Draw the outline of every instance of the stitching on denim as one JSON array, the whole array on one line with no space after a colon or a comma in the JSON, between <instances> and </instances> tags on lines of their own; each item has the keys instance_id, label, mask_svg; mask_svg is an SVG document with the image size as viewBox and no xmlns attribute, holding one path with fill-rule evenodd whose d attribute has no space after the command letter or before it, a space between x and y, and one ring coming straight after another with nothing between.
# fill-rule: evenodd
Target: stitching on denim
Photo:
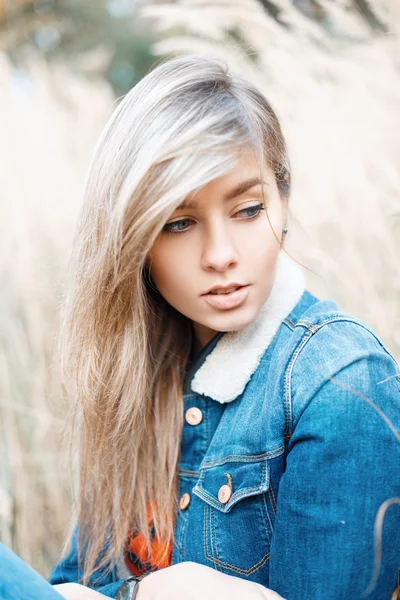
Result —
<instances>
[{"instance_id":1,"label":"stitching on denim","mask_svg":"<svg viewBox=\"0 0 400 600\"><path fill-rule=\"evenodd\" d=\"M214 556L209 552L208 547L208 521L209 513L212 509L206 504L204 504L203 519L204 517L204 554L207 559L211 561L217 570L217 566L215 560L216 560Z\"/></svg>"},{"instance_id":2,"label":"stitching on denim","mask_svg":"<svg viewBox=\"0 0 400 600\"><path fill-rule=\"evenodd\" d=\"M267 508L261 502L261 508L264 521L269 537L270 541L272 537L272 530L271 525L266 512Z\"/></svg>"},{"instance_id":3,"label":"stitching on denim","mask_svg":"<svg viewBox=\"0 0 400 600\"><path fill-rule=\"evenodd\" d=\"M292 427L291 392L291 375L293 367L299 353L304 346L310 338L312 334L310 332L308 335L306 334L297 347L293 353L285 372L284 377L283 393L284 395L284 418L285 422L284 426L285 436L285 440L288 436L290 438L292 434Z\"/></svg>"},{"instance_id":4,"label":"stitching on denim","mask_svg":"<svg viewBox=\"0 0 400 600\"><path fill-rule=\"evenodd\" d=\"M182 550L183 558L185 558L185 549L186 532L188 524L188 518L187 516L185 523L184 528L182 532Z\"/></svg>"},{"instance_id":5,"label":"stitching on denim","mask_svg":"<svg viewBox=\"0 0 400 600\"><path fill-rule=\"evenodd\" d=\"M229 512L230 508L236 504L240 500L244 497L255 495L251 492L261 493L267 490L266 485L270 485L269 476L269 461L264 461L262 465L260 483L256 486L250 487L246 487L234 493L225 507L221 507L221 503L214 498L203 486L203 482L205 478L206 471L202 471L201 475L197 483L192 490L195 494L216 508L221 512L225 513ZM267 469L268 471L268 478L267 475Z\"/></svg>"},{"instance_id":6,"label":"stitching on denim","mask_svg":"<svg viewBox=\"0 0 400 600\"><path fill-rule=\"evenodd\" d=\"M250 575L260 568L266 563L270 556L270 552L266 553L260 561L248 569L242 569L231 564L223 561L217 558L214 558L214 562L219 565L240 574L246 575Z\"/></svg>"},{"instance_id":7,"label":"stitching on denim","mask_svg":"<svg viewBox=\"0 0 400 600\"><path fill-rule=\"evenodd\" d=\"M176 546L181 553L183 558L185 558L184 544L187 526L188 524L188 518L181 515L181 520L182 518L183 522L181 529L181 534L182 544L179 544L177 540L176 541Z\"/></svg>"},{"instance_id":8,"label":"stitching on denim","mask_svg":"<svg viewBox=\"0 0 400 600\"><path fill-rule=\"evenodd\" d=\"M183 396L184 400L186 400L193 399L197 397L196 393L192 392L187 392L189 393L184 393Z\"/></svg>"},{"instance_id":9,"label":"stitching on denim","mask_svg":"<svg viewBox=\"0 0 400 600\"><path fill-rule=\"evenodd\" d=\"M217 571L218 569L216 562L216 558L213 554L212 538L209 541L208 524L208 520L211 519L211 508L205 503L204 513L206 533L205 544L205 555L213 564ZM210 541L210 550L208 544ZM214 546L215 548L215 543Z\"/></svg>"},{"instance_id":10,"label":"stitching on denim","mask_svg":"<svg viewBox=\"0 0 400 600\"><path fill-rule=\"evenodd\" d=\"M301 320L297 321L296 326L301 327L305 327L309 330L313 332L314 332L318 329L319 325L316 324L311 321L309 321L306 319L299 319Z\"/></svg>"},{"instance_id":11,"label":"stitching on denim","mask_svg":"<svg viewBox=\"0 0 400 600\"><path fill-rule=\"evenodd\" d=\"M313 333L317 332L320 328L332 322L350 322L358 325L375 337L375 338L384 349L383 344L372 330L364 323L356 318L352 317L348 315L337 315L333 317L328 317L317 324L307 319L300 319L296 325L305 326L309 328Z\"/></svg>"},{"instance_id":12,"label":"stitching on denim","mask_svg":"<svg viewBox=\"0 0 400 600\"><path fill-rule=\"evenodd\" d=\"M216 501L205 489L197 485L193 489L193 491L196 490L197 495L209 502L212 506L216 508L222 512L227 513L232 506L242 498L251 495L257 495L255 494L249 494L249 492L261 492L265 491L263 488L265 484L259 484L258 486L250 488L245 488L233 495L229 503L224 507L228 510L221 510L221 503ZM234 502L231 501L234 500Z\"/></svg>"},{"instance_id":13,"label":"stitching on denim","mask_svg":"<svg viewBox=\"0 0 400 600\"><path fill-rule=\"evenodd\" d=\"M209 554L208 549L208 516L209 508L205 503L204 506L203 514L204 522L204 552L206 557L213 561L213 557Z\"/></svg>"},{"instance_id":14,"label":"stitching on denim","mask_svg":"<svg viewBox=\"0 0 400 600\"><path fill-rule=\"evenodd\" d=\"M367 327L360 321L354 318L344 315L337 315L333 317L328 317L321 321L317 323L307 319L299 319L296 325L305 326L314 332L318 331L322 327L329 323L334 322L352 322L359 325L363 326L363 328L371 332L371 330Z\"/></svg>"},{"instance_id":15,"label":"stitching on denim","mask_svg":"<svg viewBox=\"0 0 400 600\"><path fill-rule=\"evenodd\" d=\"M216 568L219 566L224 567L235 572L247 575L251 574L257 570L265 564L269 558L270 552L266 554L254 565L248 569L242 569L222 560L213 555L209 553L207 545L205 545L205 554L208 559L213 562ZM207 514L208 512L211 520L212 508L205 504L204 515L206 527L205 532L206 530L207 541L208 539L208 523ZM214 542L214 544L214 550L216 547ZM208 510L205 508L208 507ZM213 521L212 526L213 528Z\"/></svg>"},{"instance_id":16,"label":"stitching on denim","mask_svg":"<svg viewBox=\"0 0 400 600\"><path fill-rule=\"evenodd\" d=\"M327 317L319 322L317 323L306 318L301 318L297 321L296 326L302 326L306 327L314 333L320 328L325 325L332 322L338 321L342 321L353 322L362 326L362 322L354 318L344 315L337 315L332 317ZM364 328L369 330L364 324Z\"/></svg>"},{"instance_id":17,"label":"stitching on denim","mask_svg":"<svg viewBox=\"0 0 400 600\"><path fill-rule=\"evenodd\" d=\"M208 519L211 509L208 504L204 503L203 508L203 527L204 549L204 555L207 559L211 561L215 568L217 569L217 566L215 562L215 557L209 552L208 545L209 540L208 539ZM205 476L201 475L200 480Z\"/></svg>"},{"instance_id":18,"label":"stitching on denim","mask_svg":"<svg viewBox=\"0 0 400 600\"><path fill-rule=\"evenodd\" d=\"M393 361L398 370L400 368L399 364L394 357L384 345L374 332L365 324L361 321L348 315L337 315L334 317L330 317L317 324L313 324L305 319L301 319L297 322L298 326L303 324L309 327L309 335L306 335L305 338L293 354L290 362L286 370L284 380L284 392L285 396L284 403L288 403L290 414L292 405L291 398L291 377L295 362L304 346L321 328L330 323L335 322L347 322L357 325L366 331L376 340L380 347ZM399 371L395 378L400 382L400 373ZM292 432L292 420L291 418L290 427L290 435Z\"/></svg>"},{"instance_id":19,"label":"stitching on denim","mask_svg":"<svg viewBox=\"0 0 400 600\"><path fill-rule=\"evenodd\" d=\"M216 536L216 531L214 515L213 511L210 507L209 514L209 515L211 530L211 552L214 557L214 561L216 558L217 551ZM215 564L217 568L217 564L215 563Z\"/></svg>"},{"instance_id":20,"label":"stitching on denim","mask_svg":"<svg viewBox=\"0 0 400 600\"><path fill-rule=\"evenodd\" d=\"M265 493L264 495L260 497L261 510L264 522L266 526L267 530L269 530L269 538L271 541L272 535L272 530L270 521L268 517L267 512L268 508L265 501Z\"/></svg>"},{"instance_id":21,"label":"stitching on denim","mask_svg":"<svg viewBox=\"0 0 400 600\"><path fill-rule=\"evenodd\" d=\"M208 449L209 443L209 402L206 398L205 403L205 411L206 415L205 419L206 437L206 449Z\"/></svg>"},{"instance_id":22,"label":"stitching on denim","mask_svg":"<svg viewBox=\"0 0 400 600\"><path fill-rule=\"evenodd\" d=\"M231 454L211 461L203 462L200 467L200 470L210 467L225 464L223 463L231 461L234 462L243 462L254 463L259 461L265 458L272 458L282 453L284 449L284 445L278 446L278 448L256 455Z\"/></svg>"},{"instance_id":23,"label":"stitching on denim","mask_svg":"<svg viewBox=\"0 0 400 600\"><path fill-rule=\"evenodd\" d=\"M276 512L277 509L277 502L273 486L271 484L271 494L273 501L275 509Z\"/></svg>"},{"instance_id":24,"label":"stitching on denim","mask_svg":"<svg viewBox=\"0 0 400 600\"><path fill-rule=\"evenodd\" d=\"M288 325L289 325L293 330L296 325L296 324L293 320L288 317L286 317L283 322L284 323Z\"/></svg>"},{"instance_id":25,"label":"stitching on denim","mask_svg":"<svg viewBox=\"0 0 400 600\"><path fill-rule=\"evenodd\" d=\"M207 508L205 504L203 506L203 545L204 555L207 556L207 545L208 533L207 520L207 516L206 512Z\"/></svg>"},{"instance_id":26,"label":"stitching on denim","mask_svg":"<svg viewBox=\"0 0 400 600\"><path fill-rule=\"evenodd\" d=\"M181 468L179 472L182 474L192 474L198 476L199 476L199 472L198 470L184 469Z\"/></svg>"},{"instance_id":27,"label":"stitching on denim","mask_svg":"<svg viewBox=\"0 0 400 600\"><path fill-rule=\"evenodd\" d=\"M268 495L270 500L272 511L275 518L276 516L276 503L274 494L272 486L272 484L268 490Z\"/></svg>"},{"instance_id":28,"label":"stitching on denim","mask_svg":"<svg viewBox=\"0 0 400 600\"><path fill-rule=\"evenodd\" d=\"M263 464L261 476L260 486L261 485L265 482L266 478L267 465L267 461L266 460ZM269 463L268 464L269 466Z\"/></svg>"},{"instance_id":29,"label":"stitching on denim","mask_svg":"<svg viewBox=\"0 0 400 600\"><path fill-rule=\"evenodd\" d=\"M268 510L266 505L265 507L265 492L260 498L261 508L263 516L268 523L268 527L270 531L270 539L272 536L272 529L269 517L266 513L264 516L264 509ZM264 463L265 469L263 469L262 477L262 481L265 481L266 472L267 468L267 462ZM269 485L268 492L272 485L272 484L270 480L270 472L268 474L268 481ZM270 464L268 461L268 466L269 472L270 470Z\"/></svg>"}]
</instances>

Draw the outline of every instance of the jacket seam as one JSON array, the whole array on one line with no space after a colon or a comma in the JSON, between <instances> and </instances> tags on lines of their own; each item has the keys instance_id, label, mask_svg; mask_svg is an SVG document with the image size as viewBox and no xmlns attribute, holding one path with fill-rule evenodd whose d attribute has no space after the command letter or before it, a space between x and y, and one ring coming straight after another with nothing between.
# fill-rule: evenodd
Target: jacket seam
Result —
<instances>
[{"instance_id":1,"label":"jacket seam","mask_svg":"<svg viewBox=\"0 0 400 600\"><path fill-rule=\"evenodd\" d=\"M268 494L270 499L272 510L274 517L276 517L276 500L275 495L273 489L272 482L271 480L270 486L268 490Z\"/></svg>"},{"instance_id":2,"label":"jacket seam","mask_svg":"<svg viewBox=\"0 0 400 600\"><path fill-rule=\"evenodd\" d=\"M296 325L296 321L295 323L290 317L286 317L283 321L283 325L284 324L288 325L291 330L295 330L294 329Z\"/></svg>"},{"instance_id":3,"label":"jacket seam","mask_svg":"<svg viewBox=\"0 0 400 600\"><path fill-rule=\"evenodd\" d=\"M368 332L378 343L380 347L392 360L399 373L395 377L400 383L400 367L397 361L382 343L375 333L365 324L360 320L347 316L338 315L326 319L320 323L315 324L305 319L300 319L295 326L307 326L307 331L299 344L295 350L286 368L284 379L284 402L285 424L285 439L290 438L293 432L292 397L291 381L294 365L300 353L309 340L323 327L333 322L348 322L353 323Z\"/></svg>"},{"instance_id":4,"label":"jacket seam","mask_svg":"<svg viewBox=\"0 0 400 600\"><path fill-rule=\"evenodd\" d=\"M245 462L254 463L258 462L263 459L272 458L280 454L284 451L284 445L282 445L277 448L272 450L266 451L260 454L254 455L231 454L211 461L203 462L200 466L200 470L206 469L209 467L222 465L227 462Z\"/></svg>"},{"instance_id":5,"label":"jacket seam","mask_svg":"<svg viewBox=\"0 0 400 600\"><path fill-rule=\"evenodd\" d=\"M179 472L180 475L184 475L192 477L197 477L199 476L199 472L198 470L182 469L182 467L179 471Z\"/></svg>"},{"instance_id":6,"label":"jacket seam","mask_svg":"<svg viewBox=\"0 0 400 600\"><path fill-rule=\"evenodd\" d=\"M205 422L206 442L206 448L210 447L209 446L209 412L210 408L207 399L205 401Z\"/></svg>"},{"instance_id":7,"label":"jacket seam","mask_svg":"<svg viewBox=\"0 0 400 600\"><path fill-rule=\"evenodd\" d=\"M332 322L351 322L361 327L375 337L382 347L383 346L380 340L368 326L360 320L349 315L336 315L334 316L325 318L325 319L318 323L316 323L310 320L301 318L297 321L296 326L305 327L314 334L322 327Z\"/></svg>"},{"instance_id":8,"label":"jacket seam","mask_svg":"<svg viewBox=\"0 0 400 600\"><path fill-rule=\"evenodd\" d=\"M268 536L269 536L269 542L271 542L271 540L273 532L268 511L267 501L264 495L260 495L260 507L262 516Z\"/></svg>"},{"instance_id":9,"label":"jacket seam","mask_svg":"<svg viewBox=\"0 0 400 600\"><path fill-rule=\"evenodd\" d=\"M252 492L260 493L264 491L265 484L260 483L256 486L250 487L245 488L237 492L232 497L229 507L230 508L235 505L238 501L244 497L247 497L257 495ZM222 511L221 510L221 504L215 500L213 496L209 493L202 487L196 486L193 490L202 498L215 508L222 512L229 512L228 510Z\"/></svg>"},{"instance_id":10,"label":"jacket seam","mask_svg":"<svg viewBox=\"0 0 400 600\"><path fill-rule=\"evenodd\" d=\"M319 331L322 327L330 323L335 322L348 322L353 323L368 332L378 343L380 347L393 361L399 371L400 376L400 366L398 362L388 349L384 346L382 342L379 338L366 324L361 321L357 319L346 316L336 316L328 319L316 325L312 324L308 329L313 335ZM310 335L307 339L307 342L311 337ZM300 320L297 324L302 324Z\"/></svg>"},{"instance_id":11,"label":"jacket seam","mask_svg":"<svg viewBox=\"0 0 400 600\"><path fill-rule=\"evenodd\" d=\"M294 364L300 352L312 335L311 331L307 329L307 332L301 340L299 344L293 353L285 372L284 379L284 387L283 391L284 401L284 434L285 440L289 439L292 434L292 404L291 381L291 376Z\"/></svg>"},{"instance_id":12,"label":"jacket seam","mask_svg":"<svg viewBox=\"0 0 400 600\"><path fill-rule=\"evenodd\" d=\"M225 568L233 571L247 576L252 574L260 568L268 561L270 556L269 550L255 565L248 569L242 569L222 560L215 557L211 558L215 564Z\"/></svg>"},{"instance_id":13,"label":"jacket seam","mask_svg":"<svg viewBox=\"0 0 400 600\"><path fill-rule=\"evenodd\" d=\"M213 563L216 570L218 570L217 566L215 562L215 557L209 552L208 543L209 539L208 530L208 521L210 510L210 506L206 503L204 503L203 511L204 527L203 531L204 533L203 537L204 547L204 555Z\"/></svg>"},{"instance_id":14,"label":"jacket seam","mask_svg":"<svg viewBox=\"0 0 400 600\"><path fill-rule=\"evenodd\" d=\"M256 563L248 569L242 569L222 560L209 552L208 545L208 515L212 520L212 508L208 504L204 503L204 544L205 556L214 564L215 568L222 567L244 575L250 575L264 565L269 560L270 550ZM213 530L214 524L211 522L211 540L216 540L213 538L214 528ZM210 550L213 551L212 547Z\"/></svg>"}]
</instances>

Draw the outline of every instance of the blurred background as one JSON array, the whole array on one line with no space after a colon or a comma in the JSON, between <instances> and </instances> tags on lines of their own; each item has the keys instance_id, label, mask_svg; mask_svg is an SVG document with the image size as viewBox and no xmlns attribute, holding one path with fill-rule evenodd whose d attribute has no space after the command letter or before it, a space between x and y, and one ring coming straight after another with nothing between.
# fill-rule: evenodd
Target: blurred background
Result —
<instances>
[{"instance_id":1,"label":"blurred background","mask_svg":"<svg viewBox=\"0 0 400 600\"><path fill-rule=\"evenodd\" d=\"M69 443L61 434L68 402L59 390L57 366L53 364L67 263L76 221L82 199L84 178L97 136L121 97L163 58L205 50L228 58L232 66L261 88L276 109L288 141L293 171L292 215L287 241L289 253L304 266L309 289L322 298L334 298L340 307L368 323L398 360L400 354L400 137L398 133L400 101L399 52L400 3L396 0L184 0L173 2L119 0L0 0L0 521L0 539L47 577L62 547L71 509L72 488L68 459Z\"/></svg>"}]
</instances>

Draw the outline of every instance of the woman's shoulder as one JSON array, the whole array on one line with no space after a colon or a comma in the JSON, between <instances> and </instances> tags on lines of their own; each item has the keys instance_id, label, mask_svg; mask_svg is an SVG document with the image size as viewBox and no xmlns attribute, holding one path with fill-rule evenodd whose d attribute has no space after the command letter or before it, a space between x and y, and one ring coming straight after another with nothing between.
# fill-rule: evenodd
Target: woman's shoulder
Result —
<instances>
[{"instance_id":1,"label":"woman's shoulder","mask_svg":"<svg viewBox=\"0 0 400 600\"><path fill-rule=\"evenodd\" d=\"M361 352L363 356L370 352L382 351L394 358L373 328L361 319L339 308L336 302L330 299L321 300L306 289L301 298L293 310L284 321L284 324L297 333L296 338L299 342L296 348L296 352L299 357L306 353L302 351L307 348L308 353L316 352L325 358L337 358L349 355L352 359L355 353Z\"/></svg>"},{"instance_id":2,"label":"woman's shoulder","mask_svg":"<svg viewBox=\"0 0 400 600\"><path fill-rule=\"evenodd\" d=\"M338 381L342 380L353 389L372 395L376 394L378 390L381 397L385 393L395 393L400 401L400 368L398 362L373 329L362 320L340 309L333 300L320 300L307 291L289 316L286 325L291 328L294 342L290 350L285 373L285 388L289 396L286 401L291 404L294 420L317 395L326 385L332 385L331 394L335 395ZM379 385L387 380L387 386Z\"/></svg>"}]
</instances>

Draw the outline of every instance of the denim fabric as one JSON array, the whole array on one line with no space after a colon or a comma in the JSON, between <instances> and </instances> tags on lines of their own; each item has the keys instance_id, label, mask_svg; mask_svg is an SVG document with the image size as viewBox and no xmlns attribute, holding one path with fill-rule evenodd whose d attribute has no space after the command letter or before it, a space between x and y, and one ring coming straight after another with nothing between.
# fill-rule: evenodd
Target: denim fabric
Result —
<instances>
[{"instance_id":1,"label":"denim fabric","mask_svg":"<svg viewBox=\"0 0 400 600\"><path fill-rule=\"evenodd\" d=\"M78 527L75 525L71 538L68 554L56 564L49 578L49 582L54 585L60 583L75 582L83 584L83 565L78 562L78 547L77 543L78 537ZM124 579L118 579L116 567L109 569L103 568L98 570L92 576L89 582L88 587L92 588L106 596L115 598L119 587L123 584ZM98 564L102 558L100 555Z\"/></svg>"},{"instance_id":2,"label":"denim fabric","mask_svg":"<svg viewBox=\"0 0 400 600\"><path fill-rule=\"evenodd\" d=\"M379 410L400 430L400 378L398 364L370 329L359 320L340 311L333 301L320 301L306 290L295 307L283 321L243 391L234 401L224 404L191 391L190 382L223 334L218 334L203 350L189 367L184 387L184 411L194 406L202 410L203 420L195 427L184 421L179 478L179 495L190 493L190 505L184 510L178 509L172 562L193 561L271 588L288 600L389 600L395 586L400 560L400 506L391 506L385 515L382 542L382 558L378 577L371 594L363 596L373 576L374 558L374 521L379 507L388 499L400 496L400 444ZM71 551L56 567L50 578L51 583L81 580L73 539ZM99 584L122 583L114 569L101 577ZM217 498L221 485L231 485L231 496L225 504Z\"/></svg>"},{"instance_id":3,"label":"denim fabric","mask_svg":"<svg viewBox=\"0 0 400 600\"><path fill-rule=\"evenodd\" d=\"M42 577L24 561L3 544L0 541L0 600L62 600L63 597Z\"/></svg>"}]
</instances>

